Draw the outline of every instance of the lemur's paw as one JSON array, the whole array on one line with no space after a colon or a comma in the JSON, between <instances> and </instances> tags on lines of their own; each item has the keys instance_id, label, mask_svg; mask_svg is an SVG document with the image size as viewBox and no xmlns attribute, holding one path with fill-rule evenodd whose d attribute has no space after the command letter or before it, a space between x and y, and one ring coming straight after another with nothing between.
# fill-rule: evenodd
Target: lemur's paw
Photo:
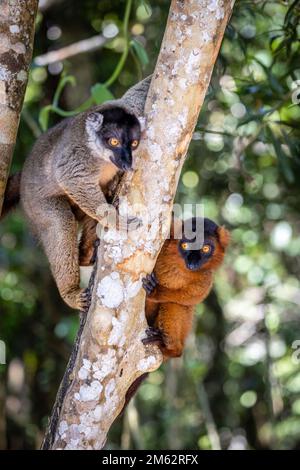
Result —
<instances>
[{"instance_id":1,"label":"lemur's paw","mask_svg":"<svg viewBox=\"0 0 300 470\"><path fill-rule=\"evenodd\" d=\"M147 295L151 295L155 289L158 284L158 282L154 272L151 274L146 275L146 277L142 279L143 288L144 288L147 294Z\"/></svg>"},{"instance_id":2,"label":"lemur's paw","mask_svg":"<svg viewBox=\"0 0 300 470\"><path fill-rule=\"evenodd\" d=\"M144 345L154 343L162 347L165 345L164 340L163 333L160 329L153 327L149 326L145 331L146 335L146 337L142 339L142 342Z\"/></svg>"}]
</instances>

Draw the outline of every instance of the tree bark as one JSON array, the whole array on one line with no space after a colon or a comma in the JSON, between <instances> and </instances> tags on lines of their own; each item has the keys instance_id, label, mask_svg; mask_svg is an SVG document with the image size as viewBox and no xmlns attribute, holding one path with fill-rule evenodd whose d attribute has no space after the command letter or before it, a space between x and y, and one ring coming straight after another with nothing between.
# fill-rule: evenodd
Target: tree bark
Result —
<instances>
[{"instance_id":1,"label":"tree bark","mask_svg":"<svg viewBox=\"0 0 300 470\"><path fill-rule=\"evenodd\" d=\"M141 286L141 279L153 270L156 258L167 234L173 202L180 173L205 95L227 23L231 14L233 2L229 0L172 0L166 29L156 67L153 76L145 108L146 131L136 156L136 171L126 176L119 191L119 210L143 218L143 226L126 238L111 230L105 232L98 253L97 267L94 272L92 301L86 320L82 320L81 331L77 338L77 346L59 393L43 448L60 449L101 449L105 444L108 430L122 409L127 391L136 378L159 367L163 358L158 348L152 344L144 346L141 340L145 336L146 322L144 312L145 295Z\"/></svg>"},{"instance_id":2,"label":"tree bark","mask_svg":"<svg viewBox=\"0 0 300 470\"><path fill-rule=\"evenodd\" d=\"M28 78L28 72L32 56L35 18L37 10L38 0L1 0L0 23L0 214L1 214L5 189L9 172L18 129L19 121Z\"/></svg>"}]
</instances>

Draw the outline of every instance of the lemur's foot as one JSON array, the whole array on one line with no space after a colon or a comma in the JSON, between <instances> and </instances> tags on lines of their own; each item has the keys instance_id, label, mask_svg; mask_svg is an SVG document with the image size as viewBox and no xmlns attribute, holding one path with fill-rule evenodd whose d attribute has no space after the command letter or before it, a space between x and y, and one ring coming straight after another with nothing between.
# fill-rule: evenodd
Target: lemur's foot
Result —
<instances>
[{"instance_id":1,"label":"lemur's foot","mask_svg":"<svg viewBox=\"0 0 300 470\"><path fill-rule=\"evenodd\" d=\"M148 344L155 343L162 347L165 345L164 340L163 334L161 330L157 328L150 326L145 330L146 336L146 337L142 339L142 343L145 345Z\"/></svg>"},{"instance_id":2,"label":"lemur's foot","mask_svg":"<svg viewBox=\"0 0 300 470\"><path fill-rule=\"evenodd\" d=\"M87 314L88 311L91 303L91 292L89 288L84 288L86 289L82 289L80 296L79 307L79 309L82 313Z\"/></svg>"},{"instance_id":3,"label":"lemur's foot","mask_svg":"<svg viewBox=\"0 0 300 470\"><path fill-rule=\"evenodd\" d=\"M88 288L87 289L77 288L73 288L65 292L61 292L61 296L68 306L69 305L72 309L79 310L85 313L88 311L91 301L91 294Z\"/></svg>"},{"instance_id":4,"label":"lemur's foot","mask_svg":"<svg viewBox=\"0 0 300 470\"><path fill-rule=\"evenodd\" d=\"M156 287L158 283L155 273L154 272L151 274L149 274L144 278L142 280L143 287L148 295L151 295Z\"/></svg>"}]
</instances>

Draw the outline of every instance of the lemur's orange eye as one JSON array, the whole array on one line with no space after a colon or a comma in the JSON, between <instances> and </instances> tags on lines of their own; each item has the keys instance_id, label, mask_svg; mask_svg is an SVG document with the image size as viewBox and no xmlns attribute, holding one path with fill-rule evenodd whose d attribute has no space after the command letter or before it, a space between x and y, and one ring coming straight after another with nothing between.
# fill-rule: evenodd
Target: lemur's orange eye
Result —
<instances>
[{"instance_id":1,"label":"lemur's orange eye","mask_svg":"<svg viewBox=\"0 0 300 470\"><path fill-rule=\"evenodd\" d=\"M183 250L187 250L188 248L188 243L187 242L183 242L182 244L181 242L181 246Z\"/></svg>"},{"instance_id":2,"label":"lemur's orange eye","mask_svg":"<svg viewBox=\"0 0 300 470\"><path fill-rule=\"evenodd\" d=\"M210 244L209 246L208 244L203 246L201 251L206 254L208 254L211 250Z\"/></svg>"},{"instance_id":3,"label":"lemur's orange eye","mask_svg":"<svg viewBox=\"0 0 300 470\"><path fill-rule=\"evenodd\" d=\"M138 140L133 140L131 143L131 147L134 148L136 148L138 146L139 142Z\"/></svg>"},{"instance_id":4,"label":"lemur's orange eye","mask_svg":"<svg viewBox=\"0 0 300 470\"><path fill-rule=\"evenodd\" d=\"M111 145L113 147L119 146L120 145L120 141L116 138L110 138L109 141L109 145Z\"/></svg>"}]
</instances>

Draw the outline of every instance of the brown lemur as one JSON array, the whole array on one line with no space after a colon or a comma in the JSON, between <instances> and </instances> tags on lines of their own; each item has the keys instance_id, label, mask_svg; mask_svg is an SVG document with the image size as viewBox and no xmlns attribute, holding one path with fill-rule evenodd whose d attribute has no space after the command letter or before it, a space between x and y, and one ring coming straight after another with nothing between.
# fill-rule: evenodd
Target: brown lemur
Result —
<instances>
[{"instance_id":1,"label":"brown lemur","mask_svg":"<svg viewBox=\"0 0 300 470\"><path fill-rule=\"evenodd\" d=\"M158 257L153 273L144 277L143 284L147 294L145 310L148 323L150 327L147 331L148 336L143 342L157 342L160 347L165 359L181 356L184 348L186 339L191 329L194 312L197 305L205 300L212 288L215 272L222 264L230 238L229 232L222 226L218 226L215 222L207 218L201 219L195 217L184 222L176 220L172 226L170 239L166 240ZM183 234L180 239L176 239L176 227L181 224L180 232ZM190 226L191 230L185 230L185 226Z\"/></svg>"},{"instance_id":2,"label":"brown lemur","mask_svg":"<svg viewBox=\"0 0 300 470\"><path fill-rule=\"evenodd\" d=\"M35 234L40 241L48 258L54 278L62 298L72 308L85 310L88 303L88 292L80 287L80 261L84 264L89 264L83 259L79 261L78 235L78 222L82 223L81 247L85 245L91 226L95 227L98 222L106 228L113 222L108 215L110 211L106 197L112 181L121 172L133 170L133 159L132 152L137 149L141 136L141 127L140 123L151 78L149 77L127 91L123 97L94 107L73 117L64 120L40 136L24 164L21 175L12 175L8 181L2 214L6 213L20 199L27 218ZM117 219L119 225L133 231L141 222L135 217L124 218L119 215Z\"/></svg>"}]
</instances>

